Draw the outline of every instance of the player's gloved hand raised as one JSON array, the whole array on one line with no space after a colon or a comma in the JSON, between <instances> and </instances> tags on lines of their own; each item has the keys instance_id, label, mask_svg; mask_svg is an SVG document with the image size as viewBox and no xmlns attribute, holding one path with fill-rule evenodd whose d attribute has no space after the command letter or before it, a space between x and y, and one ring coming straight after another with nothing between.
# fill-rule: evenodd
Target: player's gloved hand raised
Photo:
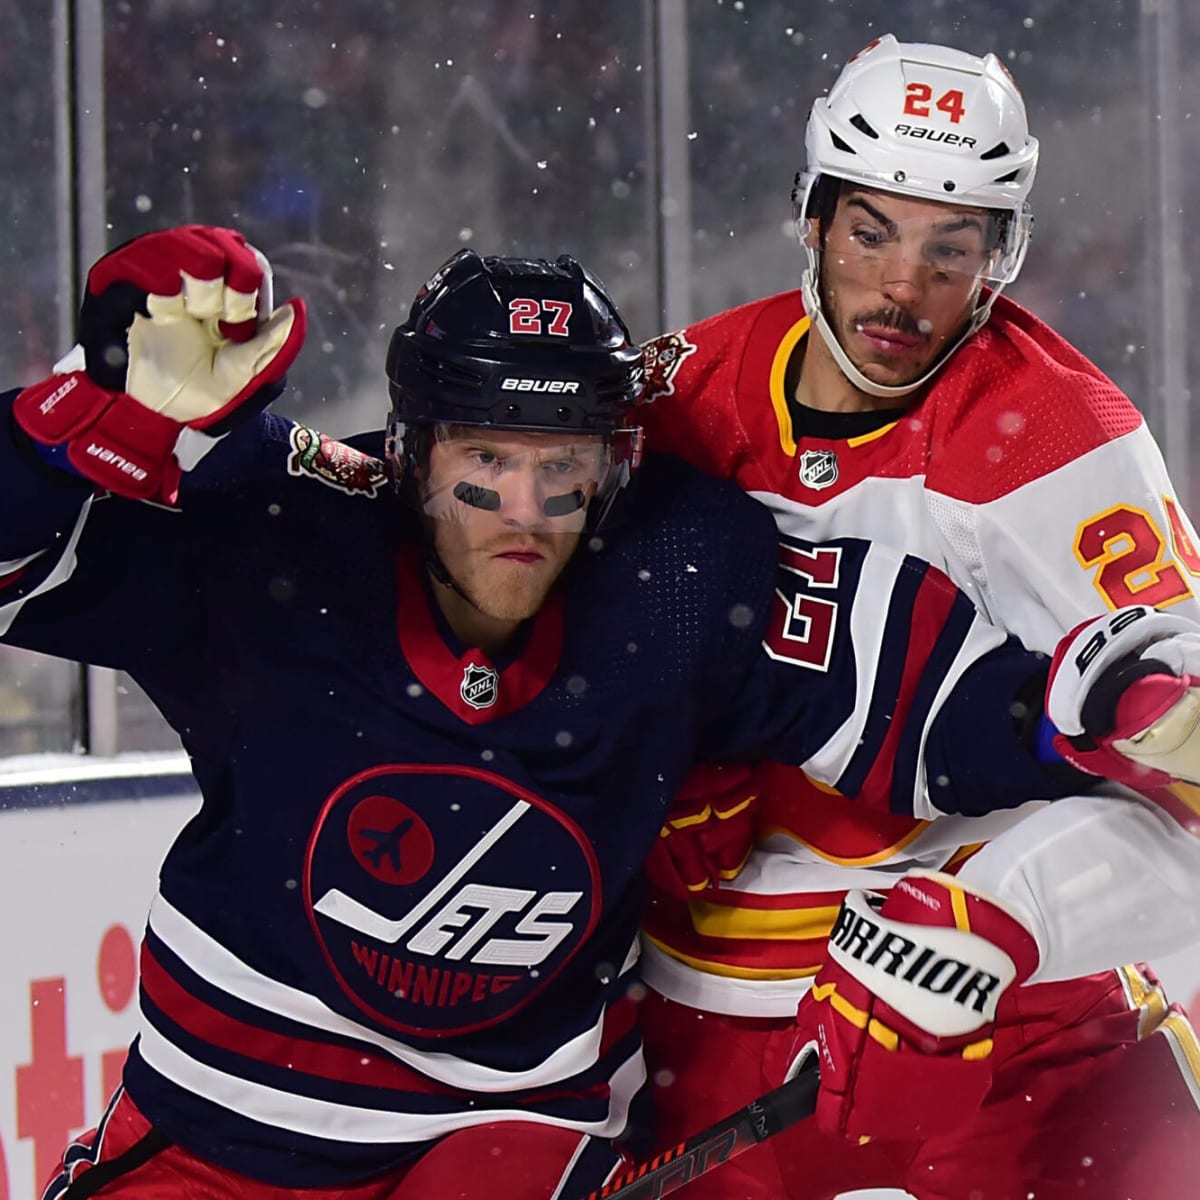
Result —
<instances>
[{"instance_id":1,"label":"player's gloved hand raised","mask_svg":"<svg viewBox=\"0 0 1200 1200\"><path fill-rule=\"evenodd\" d=\"M67 370L21 391L13 407L16 421L37 444L64 448L69 467L105 489L126 497L174 502L182 470L191 469L234 420L261 409L278 395L284 375L301 348L306 328L303 302L294 298L272 312L270 264L234 230L190 225L144 235L105 255L90 270L80 317L80 346L59 365Z\"/></svg>"},{"instance_id":2,"label":"player's gloved hand raised","mask_svg":"<svg viewBox=\"0 0 1200 1200\"><path fill-rule=\"evenodd\" d=\"M903 877L881 903L858 890L847 894L830 939L826 962L799 1007L788 1075L793 1077L810 1057L817 1054L821 1079L815 1118L823 1132L857 1142L864 1138L913 1139L949 1133L981 1105L991 1085L993 1042L997 1005L1006 992L1031 976L1041 957L1035 941L1022 923L997 903L944 874L915 871Z\"/></svg>"},{"instance_id":3,"label":"player's gloved hand raised","mask_svg":"<svg viewBox=\"0 0 1200 1200\"><path fill-rule=\"evenodd\" d=\"M1054 738L1055 748L1075 767L1143 790L1163 787L1177 779L1200 784L1200 626L1191 621L1144 606L1130 606L1079 625L1061 641L1053 659L1047 691L1046 714L1059 732Z\"/></svg>"},{"instance_id":4,"label":"player's gloved hand raised","mask_svg":"<svg viewBox=\"0 0 1200 1200\"><path fill-rule=\"evenodd\" d=\"M753 810L757 795L752 768L738 764L699 764L692 769L679 791L645 866L651 882L660 892L686 899L735 876L753 847Z\"/></svg>"}]
</instances>

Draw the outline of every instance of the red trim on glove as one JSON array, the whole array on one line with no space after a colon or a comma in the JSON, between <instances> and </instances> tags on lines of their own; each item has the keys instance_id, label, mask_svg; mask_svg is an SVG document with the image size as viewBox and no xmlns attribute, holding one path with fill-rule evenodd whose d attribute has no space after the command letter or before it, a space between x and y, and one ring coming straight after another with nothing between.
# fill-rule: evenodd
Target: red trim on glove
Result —
<instances>
[{"instance_id":1,"label":"red trim on glove","mask_svg":"<svg viewBox=\"0 0 1200 1200\"><path fill-rule=\"evenodd\" d=\"M199 280L223 279L234 290L248 294L258 291L263 281L263 269L254 252L247 246L243 235L232 229L199 225L189 225L145 234L104 256L92 267L87 280L88 291L97 297L115 283L131 283L149 293L171 296L179 294L183 286L181 271ZM257 322L253 319L232 324L220 323L222 335L236 341L246 341L255 335Z\"/></svg>"},{"instance_id":2,"label":"red trim on glove","mask_svg":"<svg viewBox=\"0 0 1200 1200\"><path fill-rule=\"evenodd\" d=\"M82 371L51 377L25 389L15 398L13 412L17 423L32 439L46 445L66 444L68 461L81 475L114 494L133 499L175 502L182 473L172 453L182 425L148 409L125 393L104 391Z\"/></svg>"}]
</instances>

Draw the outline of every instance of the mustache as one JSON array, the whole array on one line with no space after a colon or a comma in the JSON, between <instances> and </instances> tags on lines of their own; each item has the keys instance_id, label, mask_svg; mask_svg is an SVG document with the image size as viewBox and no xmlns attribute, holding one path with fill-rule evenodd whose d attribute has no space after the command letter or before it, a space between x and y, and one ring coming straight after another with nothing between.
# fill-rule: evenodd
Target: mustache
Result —
<instances>
[{"instance_id":1,"label":"mustache","mask_svg":"<svg viewBox=\"0 0 1200 1200\"><path fill-rule=\"evenodd\" d=\"M857 316L854 321L856 328L871 326L880 327L913 337L924 337L925 333L915 317L899 307L891 306Z\"/></svg>"}]
</instances>

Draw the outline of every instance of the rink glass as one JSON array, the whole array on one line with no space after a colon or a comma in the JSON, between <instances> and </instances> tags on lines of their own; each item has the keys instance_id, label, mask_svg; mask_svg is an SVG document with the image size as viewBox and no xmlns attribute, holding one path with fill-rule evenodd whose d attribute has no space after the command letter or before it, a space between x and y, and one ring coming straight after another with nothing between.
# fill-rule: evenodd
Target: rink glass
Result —
<instances>
[{"instance_id":1,"label":"rink glass","mask_svg":"<svg viewBox=\"0 0 1200 1200\"><path fill-rule=\"evenodd\" d=\"M1196 510L1188 388L1200 304L1188 288L1186 222L1198 206L1200 77L1181 68L1200 47L1200 9L1177 0L1001 5L974 2L935 7L912 0L847 0L817 4L704 0L606 5L570 0L425 5L383 0L170 0L73 5L13 6L4 65L10 114L0 135L9 199L0 361L11 384L37 380L69 343L78 287L91 257L143 231L187 221L236 225L273 260L276 296L304 295L312 318L308 343L278 410L335 435L382 424L387 406L381 373L386 343L429 263L466 244L494 254L576 255L605 280L638 338L797 283L804 263L790 219L789 185L800 162L808 103L831 84L844 60L881 32L999 54L1020 84L1043 153L1033 191L1034 242L1013 294L1107 370L1145 412L1183 497ZM81 746L122 750L175 744L130 679L94 676L88 705L78 670L5 649L0 652L0 754ZM115 734L96 736L86 717L115 711Z\"/></svg>"}]
</instances>

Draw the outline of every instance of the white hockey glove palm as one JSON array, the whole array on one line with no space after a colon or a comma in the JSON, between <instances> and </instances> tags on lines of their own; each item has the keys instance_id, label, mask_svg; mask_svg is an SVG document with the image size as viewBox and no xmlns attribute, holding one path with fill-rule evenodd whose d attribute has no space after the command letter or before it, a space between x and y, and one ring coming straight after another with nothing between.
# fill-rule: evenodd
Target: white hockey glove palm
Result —
<instances>
[{"instance_id":1,"label":"white hockey glove palm","mask_svg":"<svg viewBox=\"0 0 1200 1200\"><path fill-rule=\"evenodd\" d=\"M1059 732L1054 739L1055 748L1075 767L1143 790L1163 787L1177 780L1200 784L1200 625L1145 606L1131 606L1081 624L1059 643L1051 669L1047 693L1046 713Z\"/></svg>"},{"instance_id":2,"label":"white hockey glove palm","mask_svg":"<svg viewBox=\"0 0 1200 1200\"><path fill-rule=\"evenodd\" d=\"M80 346L59 365L59 373L20 392L13 407L17 422L37 444L64 447L68 463L77 473L121 496L174 502L182 471L192 468L234 420L265 407L281 390L283 376L302 347L306 314L301 300L291 300L272 312L270 265L233 230L191 225L145 235L109 253L92 267L80 318Z\"/></svg>"}]
</instances>

